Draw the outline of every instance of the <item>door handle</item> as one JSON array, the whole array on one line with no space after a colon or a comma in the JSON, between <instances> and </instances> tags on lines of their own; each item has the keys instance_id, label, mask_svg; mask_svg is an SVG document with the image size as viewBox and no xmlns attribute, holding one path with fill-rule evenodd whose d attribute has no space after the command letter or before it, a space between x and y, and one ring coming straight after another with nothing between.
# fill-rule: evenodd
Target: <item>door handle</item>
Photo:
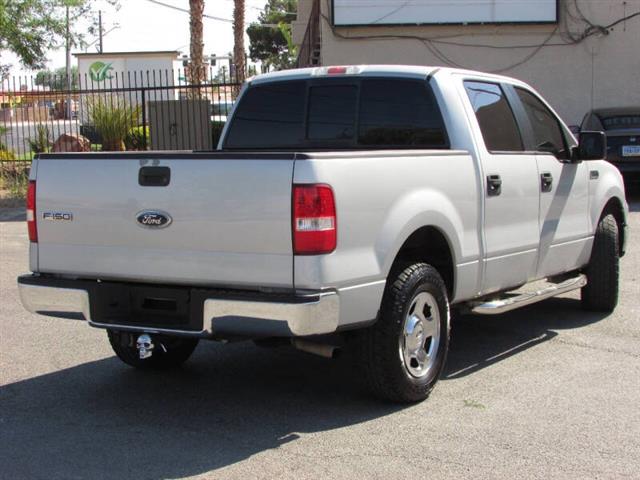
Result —
<instances>
[{"instance_id":1,"label":"door handle","mask_svg":"<svg viewBox=\"0 0 640 480\"><path fill-rule=\"evenodd\" d=\"M139 185L142 186L161 187L169 185L171 176L171 172L169 167L142 167L139 171Z\"/></svg>"},{"instance_id":2,"label":"door handle","mask_svg":"<svg viewBox=\"0 0 640 480\"><path fill-rule=\"evenodd\" d=\"M540 175L541 179L541 191L544 192L548 192L552 191L553 181L553 177L551 173L549 172L545 172Z\"/></svg>"},{"instance_id":3,"label":"door handle","mask_svg":"<svg viewBox=\"0 0 640 480\"><path fill-rule=\"evenodd\" d=\"M501 187L502 183L500 175L487 175L487 192L488 196L497 196L501 194Z\"/></svg>"}]
</instances>

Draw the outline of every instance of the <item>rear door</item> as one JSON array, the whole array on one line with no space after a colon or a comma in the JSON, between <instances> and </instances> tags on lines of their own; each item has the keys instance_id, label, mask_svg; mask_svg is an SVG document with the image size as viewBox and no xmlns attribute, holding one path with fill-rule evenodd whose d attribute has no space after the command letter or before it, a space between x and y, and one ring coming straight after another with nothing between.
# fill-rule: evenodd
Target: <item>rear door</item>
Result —
<instances>
[{"instance_id":1,"label":"rear door","mask_svg":"<svg viewBox=\"0 0 640 480\"><path fill-rule=\"evenodd\" d=\"M485 247L483 292L497 291L527 282L535 276L538 256L539 233L538 226L539 192L538 173L535 154L526 151L513 113L502 86L498 83L476 80L466 80L464 86L477 122L476 135L481 138L476 139L483 169L485 192L484 233Z\"/></svg>"},{"instance_id":2,"label":"rear door","mask_svg":"<svg viewBox=\"0 0 640 480\"><path fill-rule=\"evenodd\" d=\"M54 155L37 161L38 271L92 278L203 285L292 287L291 202L291 182L295 154L244 153L162 154L142 153L135 154ZM63 218L52 213L70 214Z\"/></svg>"}]
</instances>

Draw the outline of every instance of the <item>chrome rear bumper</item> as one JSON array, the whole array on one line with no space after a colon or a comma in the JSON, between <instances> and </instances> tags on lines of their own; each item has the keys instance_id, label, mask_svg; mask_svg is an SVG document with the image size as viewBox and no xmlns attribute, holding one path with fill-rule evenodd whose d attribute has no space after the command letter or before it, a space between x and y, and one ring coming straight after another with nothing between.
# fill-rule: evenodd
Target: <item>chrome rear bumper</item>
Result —
<instances>
[{"instance_id":1,"label":"chrome rear bumper","mask_svg":"<svg viewBox=\"0 0 640 480\"><path fill-rule=\"evenodd\" d=\"M18 285L21 302L25 309L32 313L41 314L51 316L74 317L82 315L85 320L90 320L90 305L88 292L85 290L23 284L19 282Z\"/></svg>"},{"instance_id":2,"label":"chrome rear bumper","mask_svg":"<svg viewBox=\"0 0 640 480\"><path fill-rule=\"evenodd\" d=\"M339 324L339 294L334 291L316 292L284 298L280 296L261 295L224 298L224 292L212 290L210 299L205 293L202 308L197 310L202 312L202 329L188 329L164 328L157 326L137 325L133 322L120 323L116 322L105 323L92 318L92 290L97 284L93 282L44 278L33 275L26 275L18 278L19 293L23 306L32 313L65 318L84 318L93 327L118 330L197 337L210 337L240 336L255 337L278 336L290 337L326 334L335 332Z\"/></svg>"}]
</instances>

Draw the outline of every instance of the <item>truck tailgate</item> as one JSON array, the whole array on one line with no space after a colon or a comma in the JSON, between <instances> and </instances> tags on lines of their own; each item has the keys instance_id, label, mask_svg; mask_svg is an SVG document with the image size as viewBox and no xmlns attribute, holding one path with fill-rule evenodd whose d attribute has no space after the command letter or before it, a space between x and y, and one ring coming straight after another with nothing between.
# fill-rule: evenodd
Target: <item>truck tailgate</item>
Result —
<instances>
[{"instance_id":1,"label":"truck tailgate","mask_svg":"<svg viewBox=\"0 0 640 480\"><path fill-rule=\"evenodd\" d=\"M293 287L293 263L291 229L291 189L294 155L224 153L176 154L77 154L47 155L36 162L36 213L38 233L38 271L93 278L172 283L237 286ZM169 167L171 180L167 186L142 186L139 176L142 167ZM170 219L170 224L163 228L144 226L138 219L142 213L158 211Z\"/></svg>"}]
</instances>

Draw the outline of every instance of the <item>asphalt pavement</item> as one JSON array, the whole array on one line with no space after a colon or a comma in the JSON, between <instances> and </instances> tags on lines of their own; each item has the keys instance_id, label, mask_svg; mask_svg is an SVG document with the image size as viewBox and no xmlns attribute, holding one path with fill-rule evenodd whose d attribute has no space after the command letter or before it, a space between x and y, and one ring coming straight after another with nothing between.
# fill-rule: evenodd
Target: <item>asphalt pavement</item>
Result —
<instances>
[{"instance_id":1,"label":"asphalt pavement","mask_svg":"<svg viewBox=\"0 0 640 480\"><path fill-rule=\"evenodd\" d=\"M10 212L0 224L0 479L28 479L293 478L298 479L547 478L640 478L640 194L631 199L630 244L622 263L621 302L612 315L582 312L576 292L498 317L454 317L451 349L445 374L428 401L410 406L389 405L370 398L358 388L348 356L332 361L286 348L262 349L247 343L224 345L203 341L184 368L167 373L144 373L130 369L113 356L104 331L88 327L84 322L31 315L21 308L14 278L27 270L27 231L20 214Z\"/></svg>"}]
</instances>

